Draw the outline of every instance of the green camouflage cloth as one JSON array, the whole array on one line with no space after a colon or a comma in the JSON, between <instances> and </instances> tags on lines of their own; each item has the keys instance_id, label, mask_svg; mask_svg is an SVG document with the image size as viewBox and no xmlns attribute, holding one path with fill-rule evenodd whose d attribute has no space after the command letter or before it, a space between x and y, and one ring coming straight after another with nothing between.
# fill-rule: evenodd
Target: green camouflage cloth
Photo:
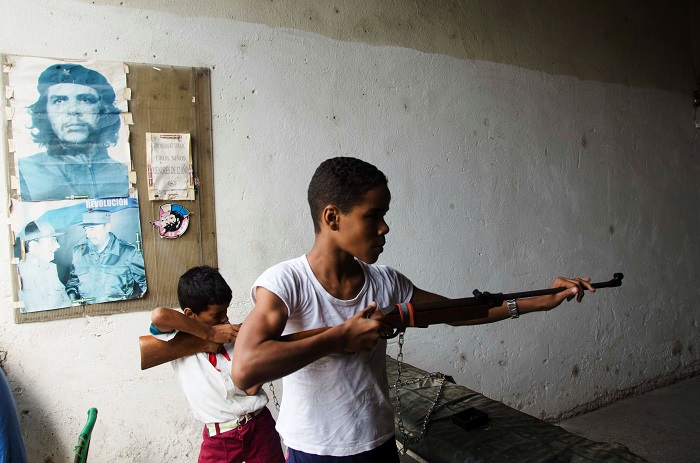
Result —
<instances>
[{"instance_id":1,"label":"green camouflage cloth","mask_svg":"<svg viewBox=\"0 0 700 463\"><path fill-rule=\"evenodd\" d=\"M428 425L426 434L418 443L407 446L409 450L430 463L521 463L608 463L648 463L648 461L634 454L621 444L595 442L571 433L559 427L512 408L447 380ZM425 416L433 402L441 382L440 378L427 378L415 383L400 387L401 410L404 426L411 438L420 435ZM486 424L466 432L452 422L451 415L473 406L489 415L489 420ZM397 363L395 359L387 357L387 371L390 387L390 396L396 412L396 391ZM424 377L429 373L405 363L402 367L401 378L402 382ZM404 440L396 418L396 440L401 444Z\"/></svg>"}]
</instances>

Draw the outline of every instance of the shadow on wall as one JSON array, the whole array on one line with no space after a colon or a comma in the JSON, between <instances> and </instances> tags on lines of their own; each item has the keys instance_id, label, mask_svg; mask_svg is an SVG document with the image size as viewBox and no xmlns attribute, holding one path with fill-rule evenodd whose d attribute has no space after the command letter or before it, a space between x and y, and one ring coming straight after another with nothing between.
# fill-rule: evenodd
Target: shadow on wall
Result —
<instances>
[{"instance_id":1,"label":"shadow on wall","mask_svg":"<svg viewBox=\"0 0 700 463\"><path fill-rule=\"evenodd\" d=\"M127 8L152 10L157 9L187 17L194 15L223 18L269 26L302 30L344 41L368 43L377 46L396 46L468 60L479 60L508 64L549 74L574 76L580 79L656 88L682 93L694 88L695 78L687 62L700 63L700 34L695 26L700 18L700 6L693 0L669 2L661 9L653 2L565 2L547 0L536 5L531 2L509 2L507 7L494 7L491 0L454 1L450 0L395 0L380 2L360 1L361 9L310 0L291 2L268 2L264 7L257 0L241 0L234 2L200 2L195 12L191 7L191 2L183 0L160 2L160 9L147 0L131 0ZM112 4L111 0L99 0L91 3Z\"/></svg>"}]
</instances>

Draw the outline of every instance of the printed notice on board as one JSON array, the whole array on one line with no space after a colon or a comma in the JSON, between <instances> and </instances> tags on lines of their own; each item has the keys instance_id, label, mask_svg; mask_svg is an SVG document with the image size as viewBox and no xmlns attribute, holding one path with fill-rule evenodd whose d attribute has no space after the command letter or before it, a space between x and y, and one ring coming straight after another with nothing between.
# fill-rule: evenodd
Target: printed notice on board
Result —
<instances>
[{"instance_id":1,"label":"printed notice on board","mask_svg":"<svg viewBox=\"0 0 700 463\"><path fill-rule=\"evenodd\" d=\"M194 200L194 182L190 144L190 134L184 133L177 134L169 133L146 133L147 155L147 167L149 200Z\"/></svg>"}]
</instances>

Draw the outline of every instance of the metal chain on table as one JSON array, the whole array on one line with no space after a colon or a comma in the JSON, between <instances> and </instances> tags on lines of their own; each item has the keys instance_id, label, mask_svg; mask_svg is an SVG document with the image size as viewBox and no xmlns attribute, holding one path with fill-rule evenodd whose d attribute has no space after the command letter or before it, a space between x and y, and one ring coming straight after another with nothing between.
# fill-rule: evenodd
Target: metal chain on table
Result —
<instances>
[{"instance_id":1,"label":"metal chain on table","mask_svg":"<svg viewBox=\"0 0 700 463\"><path fill-rule=\"evenodd\" d=\"M280 411L280 405L276 395L274 386L272 382L269 383L269 388L272 394L273 399L275 407L278 412Z\"/></svg>"},{"instance_id":2,"label":"metal chain on table","mask_svg":"<svg viewBox=\"0 0 700 463\"><path fill-rule=\"evenodd\" d=\"M442 373L431 373L419 378L403 382L400 380L402 371L404 334L402 331L398 338L399 352L397 356L397 378L395 384L390 387L396 388L396 414L398 418L398 427L403 439L401 452L405 454L407 450L407 446L419 442L424 436L427 430L428 424L442 393L445 383L445 375ZM417 437L409 438L401 414L402 406L400 396L400 388L410 384L414 384L429 378L437 378L441 380L440 384L432 404L424 418L422 428L420 433Z\"/></svg>"}]
</instances>

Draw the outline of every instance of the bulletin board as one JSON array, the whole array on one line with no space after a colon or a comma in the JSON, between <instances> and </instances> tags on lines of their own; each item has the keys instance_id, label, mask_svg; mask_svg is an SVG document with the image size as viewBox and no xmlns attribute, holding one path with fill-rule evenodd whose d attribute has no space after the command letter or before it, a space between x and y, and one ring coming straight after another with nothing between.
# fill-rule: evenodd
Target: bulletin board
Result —
<instances>
[{"instance_id":1,"label":"bulletin board","mask_svg":"<svg viewBox=\"0 0 700 463\"><path fill-rule=\"evenodd\" d=\"M176 288L179 276L191 267L201 265L217 266L217 251L215 223L210 72L208 68L175 67L167 65L149 65L133 63L124 63L127 70L129 138L131 154L130 180L137 192L143 258L146 271L147 291L142 297L136 299L81 305L26 313L15 307L15 323L44 321L85 316L102 315L152 310L156 307L178 307ZM150 200L147 167L147 133L187 134L190 144L194 200ZM164 238L160 229L151 223L158 220L161 207L175 202L189 211L187 231L176 239ZM11 188L18 183L14 160L5 135L7 157L6 161L10 199L18 195ZM18 301L18 272L12 272L14 301ZM8 121L5 128L13 123Z\"/></svg>"}]
</instances>

